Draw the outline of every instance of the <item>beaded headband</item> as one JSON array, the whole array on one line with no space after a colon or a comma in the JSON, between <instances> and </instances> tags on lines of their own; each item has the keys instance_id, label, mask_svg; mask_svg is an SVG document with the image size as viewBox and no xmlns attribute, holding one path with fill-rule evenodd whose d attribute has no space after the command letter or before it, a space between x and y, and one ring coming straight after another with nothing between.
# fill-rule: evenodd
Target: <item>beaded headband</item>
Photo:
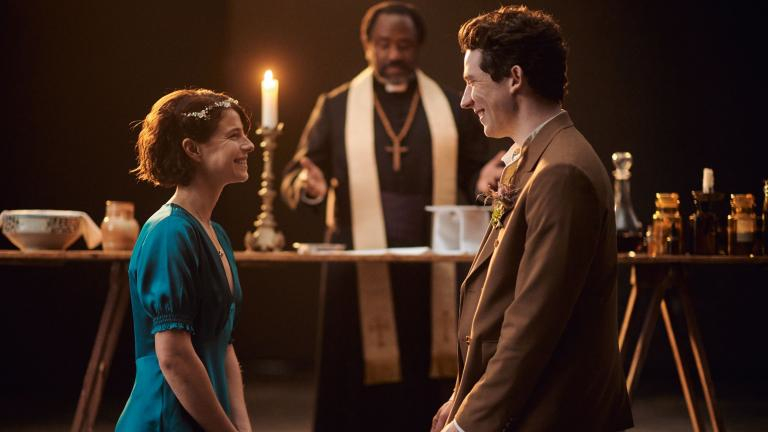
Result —
<instances>
[{"instance_id":1,"label":"beaded headband","mask_svg":"<svg viewBox=\"0 0 768 432\"><path fill-rule=\"evenodd\" d=\"M237 105L239 102L234 99L230 98L223 101L219 101L205 107L199 111L182 113L182 116L208 120L210 119L210 111L215 108L230 108L233 104Z\"/></svg>"}]
</instances>

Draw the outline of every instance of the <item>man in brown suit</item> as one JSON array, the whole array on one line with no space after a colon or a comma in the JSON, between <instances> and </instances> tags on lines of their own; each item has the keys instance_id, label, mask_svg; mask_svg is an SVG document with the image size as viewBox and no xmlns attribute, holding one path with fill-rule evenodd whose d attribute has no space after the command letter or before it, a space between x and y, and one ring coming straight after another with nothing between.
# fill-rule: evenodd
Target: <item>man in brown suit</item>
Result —
<instances>
[{"instance_id":1,"label":"man in brown suit","mask_svg":"<svg viewBox=\"0 0 768 432\"><path fill-rule=\"evenodd\" d=\"M459 374L453 396L436 414L432 431L486 432L499 431L617 431L634 426L617 345L616 238L612 191L607 172L594 150L561 107L566 85L566 48L558 25L550 15L522 7L504 7L466 22L458 34L464 57L465 90L461 107L475 111L489 137L510 137L516 142L504 158L506 166L493 195L494 213L483 243L462 286L459 313Z\"/></svg>"}]
</instances>

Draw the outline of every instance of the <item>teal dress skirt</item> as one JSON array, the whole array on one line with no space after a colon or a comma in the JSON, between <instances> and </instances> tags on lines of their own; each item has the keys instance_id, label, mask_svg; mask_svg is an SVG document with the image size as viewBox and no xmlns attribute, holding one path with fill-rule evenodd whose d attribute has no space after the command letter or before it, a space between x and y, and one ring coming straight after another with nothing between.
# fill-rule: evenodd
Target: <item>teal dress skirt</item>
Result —
<instances>
[{"instance_id":1,"label":"teal dress skirt","mask_svg":"<svg viewBox=\"0 0 768 432\"><path fill-rule=\"evenodd\" d=\"M217 251L201 224L186 209L174 204L165 204L145 223L137 240L129 263L129 281L135 339L136 377L132 391L116 427L116 431L198 431L202 429L181 405L161 372L155 350L154 334L168 330L182 330L190 333L193 347L206 369L215 393L224 410L230 415L230 401L225 366L226 349L231 342L231 334L242 298L242 294L231 244L222 227L214 222L213 227L231 268L235 292L230 291L224 268Z\"/></svg>"}]
</instances>

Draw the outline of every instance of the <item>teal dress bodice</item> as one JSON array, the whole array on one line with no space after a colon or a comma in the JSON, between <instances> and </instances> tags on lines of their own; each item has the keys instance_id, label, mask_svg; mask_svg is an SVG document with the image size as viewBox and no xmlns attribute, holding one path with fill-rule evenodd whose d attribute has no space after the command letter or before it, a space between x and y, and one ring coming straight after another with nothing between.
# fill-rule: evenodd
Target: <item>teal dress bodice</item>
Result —
<instances>
[{"instance_id":1,"label":"teal dress bodice","mask_svg":"<svg viewBox=\"0 0 768 432\"><path fill-rule=\"evenodd\" d=\"M147 220L138 237L129 264L129 280L135 340L136 375L134 387L116 427L116 431L197 431L202 429L181 405L162 374L155 351L154 335L159 332L175 329L189 332L195 350L206 369L217 398L226 412L231 413L227 378L225 371L225 356L242 297L241 289L231 244L222 227L214 222L213 227L231 269L235 292L230 291L225 272L217 251L201 224L186 209L174 204L166 204Z\"/></svg>"}]
</instances>

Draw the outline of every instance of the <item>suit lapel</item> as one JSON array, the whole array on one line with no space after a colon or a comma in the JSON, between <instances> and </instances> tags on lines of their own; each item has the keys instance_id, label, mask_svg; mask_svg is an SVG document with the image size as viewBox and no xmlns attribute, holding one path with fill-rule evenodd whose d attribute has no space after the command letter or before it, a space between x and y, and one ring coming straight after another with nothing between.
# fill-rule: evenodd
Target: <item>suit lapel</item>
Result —
<instances>
[{"instance_id":1,"label":"suit lapel","mask_svg":"<svg viewBox=\"0 0 768 432\"><path fill-rule=\"evenodd\" d=\"M494 228L489 224L485 239L478 253L475 258L471 267L462 285L462 298L464 286L465 286L471 278L484 263L486 261L491 257L495 248L495 242L501 230ZM506 218L508 215L505 215Z\"/></svg>"},{"instance_id":2,"label":"suit lapel","mask_svg":"<svg viewBox=\"0 0 768 432\"><path fill-rule=\"evenodd\" d=\"M543 153L557 132L564 128L574 126L567 112L563 111L545 125L528 145L527 156L521 161L522 165L518 170L514 182L522 189L525 187ZM495 229L489 225L479 251L475 258L469 271L462 285L461 298L463 299L464 286L484 263L491 257L495 249L494 243L502 229ZM514 210L514 208L504 215L504 219L508 219Z\"/></svg>"},{"instance_id":3,"label":"suit lapel","mask_svg":"<svg viewBox=\"0 0 768 432\"><path fill-rule=\"evenodd\" d=\"M479 264L480 262L480 258L483 254L486 248L489 238L494 231L493 227L489 224L477 254L475 256L471 265L470 269L460 287L459 309L463 303L463 300L465 291L465 287L467 282Z\"/></svg>"},{"instance_id":4,"label":"suit lapel","mask_svg":"<svg viewBox=\"0 0 768 432\"><path fill-rule=\"evenodd\" d=\"M485 248L487 242L494 228L489 224L487 228L478 250L473 260L469 270L468 274L472 272L476 267L478 259L482 252Z\"/></svg>"}]
</instances>

